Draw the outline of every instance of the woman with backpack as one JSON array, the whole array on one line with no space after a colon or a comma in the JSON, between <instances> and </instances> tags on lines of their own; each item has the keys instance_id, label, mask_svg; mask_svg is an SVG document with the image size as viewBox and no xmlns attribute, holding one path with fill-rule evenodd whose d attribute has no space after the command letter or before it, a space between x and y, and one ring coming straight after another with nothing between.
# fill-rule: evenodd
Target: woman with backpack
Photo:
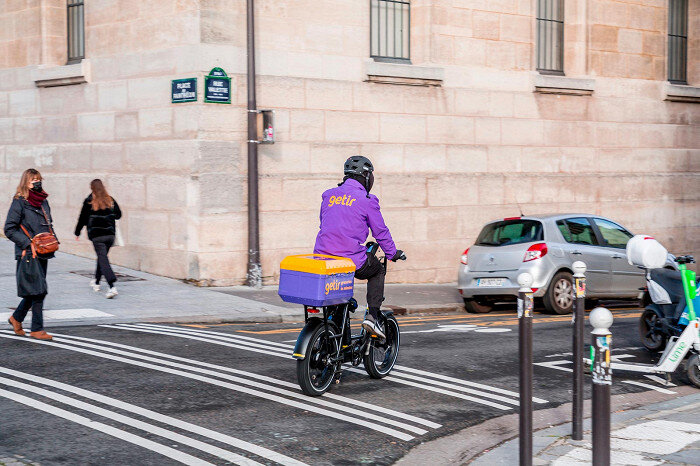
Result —
<instances>
[{"instance_id":1,"label":"woman with backpack","mask_svg":"<svg viewBox=\"0 0 700 466\"><path fill-rule=\"evenodd\" d=\"M120 219L122 214L117 202L109 195L101 179L96 179L91 182L90 187L92 192L84 201L75 231L76 240L79 240L82 228L87 225L88 238L92 241L97 257L95 276L91 281L90 285L96 293L100 291L100 283L102 276L106 279L109 289L105 296L110 300L118 295L115 285L117 279L111 267L108 257L109 250L114 245L116 232L116 220Z\"/></svg>"},{"instance_id":2,"label":"woman with backpack","mask_svg":"<svg viewBox=\"0 0 700 466\"><path fill-rule=\"evenodd\" d=\"M43 319L43 304L47 291L46 279L48 260L54 257L54 253L58 248L58 243L52 227L51 209L47 200L48 194L43 190L41 173L31 168L24 171L10 207L4 227L4 233L15 245L15 258L17 262L17 281L18 295L23 298L8 321L12 325L15 335L26 336L22 323L28 312L32 310L32 319L30 337L42 340L51 340L52 336L44 330Z\"/></svg>"}]
</instances>

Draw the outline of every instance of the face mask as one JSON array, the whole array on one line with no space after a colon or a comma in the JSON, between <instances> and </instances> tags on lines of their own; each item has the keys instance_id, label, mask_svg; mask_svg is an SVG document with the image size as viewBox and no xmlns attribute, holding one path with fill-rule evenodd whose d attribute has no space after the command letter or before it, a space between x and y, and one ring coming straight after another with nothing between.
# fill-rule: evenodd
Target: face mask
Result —
<instances>
[{"instance_id":1,"label":"face mask","mask_svg":"<svg viewBox=\"0 0 700 466\"><path fill-rule=\"evenodd\" d=\"M38 192L41 192L42 190L42 182L40 181L35 181L37 182L33 182L33 187L32 189Z\"/></svg>"}]
</instances>

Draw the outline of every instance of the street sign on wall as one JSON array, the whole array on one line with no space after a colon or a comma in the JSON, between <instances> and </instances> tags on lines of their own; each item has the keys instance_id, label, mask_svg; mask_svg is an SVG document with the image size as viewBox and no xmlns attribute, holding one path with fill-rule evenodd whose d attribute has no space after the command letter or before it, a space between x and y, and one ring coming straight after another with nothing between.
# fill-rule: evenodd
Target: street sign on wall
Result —
<instances>
[{"instance_id":1,"label":"street sign on wall","mask_svg":"<svg viewBox=\"0 0 700 466\"><path fill-rule=\"evenodd\" d=\"M172 80L171 89L171 103L197 102L197 78L186 78L184 79Z\"/></svg>"},{"instance_id":2,"label":"street sign on wall","mask_svg":"<svg viewBox=\"0 0 700 466\"><path fill-rule=\"evenodd\" d=\"M204 101L208 103L212 103L231 104L231 78L227 77L226 72L221 68L215 66L205 78L205 96Z\"/></svg>"}]
</instances>

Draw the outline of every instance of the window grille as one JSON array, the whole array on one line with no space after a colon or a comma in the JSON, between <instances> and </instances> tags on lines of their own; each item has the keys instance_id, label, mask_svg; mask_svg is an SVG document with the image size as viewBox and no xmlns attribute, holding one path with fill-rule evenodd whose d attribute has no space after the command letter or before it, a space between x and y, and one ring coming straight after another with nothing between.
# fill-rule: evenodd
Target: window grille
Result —
<instances>
[{"instance_id":1,"label":"window grille","mask_svg":"<svg viewBox=\"0 0 700 466\"><path fill-rule=\"evenodd\" d=\"M370 29L371 57L379 60L405 62L410 59L410 0L370 0Z\"/></svg>"},{"instance_id":2,"label":"window grille","mask_svg":"<svg viewBox=\"0 0 700 466\"><path fill-rule=\"evenodd\" d=\"M674 83L687 84L687 51L688 29L688 0L669 0L669 4L668 45L668 80Z\"/></svg>"},{"instance_id":3,"label":"window grille","mask_svg":"<svg viewBox=\"0 0 700 466\"><path fill-rule=\"evenodd\" d=\"M68 64L78 63L85 57L84 24L84 0L67 0L67 32Z\"/></svg>"},{"instance_id":4,"label":"window grille","mask_svg":"<svg viewBox=\"0 0 700 466\"><path fill-rule=\"evenodd\" d=\"M537 0L537 70L544 74L563 74L564 48L564 0Z\"/></svg>"}]
</instances>

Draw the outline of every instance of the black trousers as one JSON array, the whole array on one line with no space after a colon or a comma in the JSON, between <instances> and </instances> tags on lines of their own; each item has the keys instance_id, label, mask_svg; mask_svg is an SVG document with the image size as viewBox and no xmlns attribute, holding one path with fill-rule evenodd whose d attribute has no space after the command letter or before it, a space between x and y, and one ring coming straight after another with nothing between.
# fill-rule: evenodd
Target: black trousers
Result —
<instances>
[{"instance_id":1,"label":"black trousers","mask_svg":"<svg viewBox=\"0 0 700 466\"><path fill-rule=\"evenodd\" d=\"M384 287L386 271L380 260L374 255L368 254L366 263L359 269L355 272L355 278L365 280L367 280L367 302L371 312L374 308L373 316L376 317L376 311L380 308L384 298Z\"/></svg>"},{"instance_id":2,"label":"black trousers","mask_svg":"<svg viewBox=\"0 0 700 466\"><path fill-rule=\"evenodd\" d=\"M103 275L111 288L117 280L109 262L108 255L110 248L113 246L115 237L112 235L107 236L103 236L92 238L93 245L97 256L97 261L95 275L96 282L99 283Z\"/></svg>"},{"instance_id":3,"label":"black trousers","mask_svg":"<svg viewBox=\"0 0 700 466\"><path fill-rule=\"evenodd\" d=\"M35 332L43 330L43 304L46 295L39 295L24 297L12 315L19 322L23 322L27 314L31 309L32 313L32 319L30 331ZM41 266L44 278L47 276L47 270L48 260L46 259L39 258L39 263ZM17 261L17 267L19 267L19 261Z\"/></svg>"}]
</instances>

